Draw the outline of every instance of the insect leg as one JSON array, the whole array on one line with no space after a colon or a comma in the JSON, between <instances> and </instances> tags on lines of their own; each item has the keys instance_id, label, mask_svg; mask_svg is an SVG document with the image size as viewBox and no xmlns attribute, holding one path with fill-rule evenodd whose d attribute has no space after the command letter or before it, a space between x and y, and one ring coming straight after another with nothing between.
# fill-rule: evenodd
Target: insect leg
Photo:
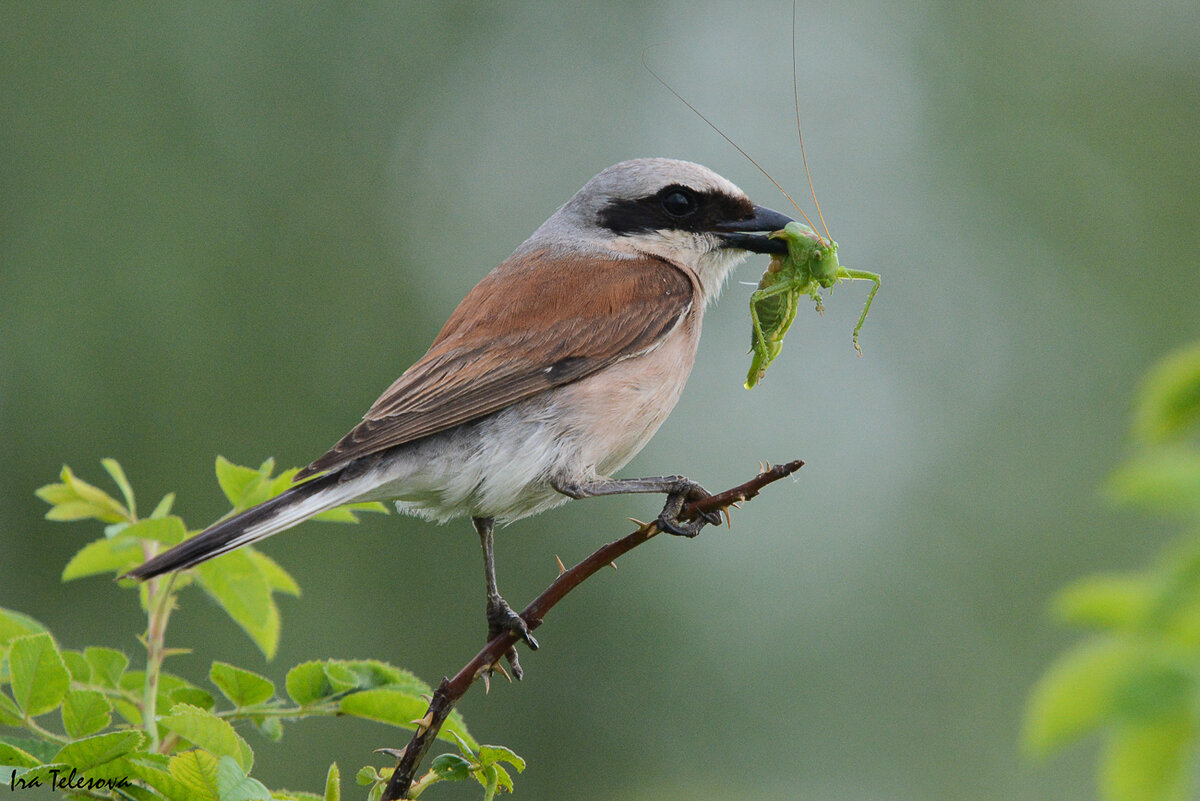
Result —
<instances>
[{"instance_id":1,"label":"insect leg","mask_svg":"<svg viewBox=\"0 0 1200 801\"><path fill-rule=\"evenodd\" d=\"M881 284L881 275L872 272L842 268L840 272L844 272L845 276L852 280L867 280L874 283L869 293L862 312L853 332L853 343L856 350L861 357L862 352L858 342L859 333L864 323L873 300Z\"/></svg>"}]
</instances>

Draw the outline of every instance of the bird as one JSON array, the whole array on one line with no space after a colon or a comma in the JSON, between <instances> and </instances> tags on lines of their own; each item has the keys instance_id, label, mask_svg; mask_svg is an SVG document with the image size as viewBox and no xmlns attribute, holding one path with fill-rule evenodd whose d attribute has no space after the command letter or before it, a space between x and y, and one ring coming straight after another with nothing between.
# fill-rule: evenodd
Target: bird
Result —
<instances>
[{"instance_id":1,"label":"bird","mask_svg":"<svg viewBox=\"0 0 1200 801\"><path fill-rule=\"evenodd\" d=\"M387 388L350 432L296 475L293 486L261 504L224 519L125 574L139 581L190 567L292 527L321 512L352 502L388 501L400 511L440 523L469 515L484 553L488 639L508 630L532 650L539 644L498 591L494 560L494 528L580 498L625 493L664 493L667 498L656 527L674 535L695 536L705 524L721 522L715 511L687 521L679 518L684 503L709 495L698 483L682 475L636 478L612 478L643 448L677 403L694 363L704 309L716 299L731 270L753 253L785 253L785 241L767 236L792 221L790 217L754 203L736 185L700 164L663 157L624 160L596 174L503 262L485 275L454 310L426 353ZM506 655L516 677L522 676L514 646Z\"/></svg>"}]
</instances>

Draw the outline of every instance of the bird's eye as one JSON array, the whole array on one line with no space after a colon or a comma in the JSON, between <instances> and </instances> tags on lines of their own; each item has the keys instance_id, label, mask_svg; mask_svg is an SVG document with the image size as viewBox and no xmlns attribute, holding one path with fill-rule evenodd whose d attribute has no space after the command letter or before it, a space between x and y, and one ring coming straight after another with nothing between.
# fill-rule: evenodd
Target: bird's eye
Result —
<instances>
[{"instance_id":1,"label":"bird's eye","mask_svg":"<svg viewBox=\"0 0 1200 801\"><path fill-rule=\"evenodd\" d=\"M681 218L689 215L697 209L697 201L693 193L683 188L676 187L669 190L661 198L661 206L667 213L674 217Z\"/></svg>"}]
</instances>

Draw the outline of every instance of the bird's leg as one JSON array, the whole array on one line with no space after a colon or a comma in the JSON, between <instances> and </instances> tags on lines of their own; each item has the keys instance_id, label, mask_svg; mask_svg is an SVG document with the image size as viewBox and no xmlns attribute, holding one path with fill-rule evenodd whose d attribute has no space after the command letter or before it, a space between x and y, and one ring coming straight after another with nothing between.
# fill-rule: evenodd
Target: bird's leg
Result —
<instances>
[{"instance_id":1,"label":"bird's leg","mask_svg":"<svg viewBox=\"0 0 1200 801\"><path fill-rule=\"evenodd\" d=\"M667 499L662 511L656 522L659 529L675 535L694 537L699 533L705 523L716 525L721 522L720 514L715 510L701 513L695 520L684 521L679 518L679 514L686 502L699 500L710 495L702 486L688 478L679 475L673 476L625 479L599 478L574 482L551 482L555 490L574 499L606 495L632 493L667 493Z\"/></svg>"},{"instance_id":2,"label":"bird's leg","mask_svg":"<svg viewBox=\"0 0 1200 801\"><path fill-rule=\"evenodd\" d=\"M540 646L532 635L526 623L499 594L495 572L493 538L494 518L487 518L473 518L472 522L480 538L484 556L484 560L487 600L486 614L488 625L488 641L507 631L519 636L533 651ZM505 653L513 671L514 676L519 680L523 675L514 645Z\"/></svg>"}]
</instances>

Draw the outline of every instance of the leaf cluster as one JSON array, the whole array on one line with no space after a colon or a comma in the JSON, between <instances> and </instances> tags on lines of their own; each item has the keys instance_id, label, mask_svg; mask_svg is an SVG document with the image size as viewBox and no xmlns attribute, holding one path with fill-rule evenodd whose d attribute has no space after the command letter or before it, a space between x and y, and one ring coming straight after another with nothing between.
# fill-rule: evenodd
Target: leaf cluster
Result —
<instances>
[{"instance_id":1,"label":"leaf cluster","mask_svg":"<svg viewBox=\"0 0 1200 801\"><path fill-rule=\"evenodd\" d=\"M1090 575L1068 586L1052 601L1053 614L1062 622L1089 630L1091 635L1059 657L1033 689L1026 718L1025 746L1042 755L1089 734L1100 733L1104 741L1097 774L1102 797L1111 801L1167 801L1194 797L1195 762L1200 739L1200 440L1200 348L1199 344L1168 356L1150 372L1139 391L1134 412L1135 453L1110 479L1107 492L1116 503L1182 521L1186 533L1146 568L1133 572Z\"/></svg>"},{"instance_id":2,"label":"leaf cluster","mask_svg":"<svg viewBox=\"0 0 1200 801\"><path fill-rule=\"evenodd\" d=\"M338 765L331 765L322 794L269 789L251 776L255 753L243 734L249 730L275 742L283 736L284 724L312 717L358 717L411 731L425 714L430 687L408 671L380 661L327 659L304 662L286 671L282 694L270 678L224 662L213 661L204 687L163 669L165 659L182 651L165 646L166 627L181 591L194 584L205 592L246 632L268 659L275 654L281 631L275 593L299 595L299 586L282 567L250 546L186 572L134 585L148 624L141 638L146 651L145 666L135 667L127 653L108 647L63 648L44 624L21 612L0 608L0 725L17 733L0 730L0 769L14 789L51 788L72 799L134 799L138 801L251 801L255 799L341 799ZM103 537L87 544L70 560L63 573L63 581L106 573L121 573L193 534L171 510L175 496L164 496L147 518L139 518L132 487L115 459L102 462L120 492L119 500L63 468L59 481L36 491L52 507L46 517L62 521L93 520L104 524ZM421 780L420 788L473 775L483 784L485 800L513 785L500 761L523 769L521 758L499 746L479 746L455 711L438 736L457 745L467 772L439 763ZM217 480L236 514L291 487L294 469L275 475L271 459L255 469L217 459ZM357 511L386 511L377 504L360 504L326 512L324 520L355 523ZM358 776L377 798L387 778L366 767Z\"/></svg>"}]
</instances>

